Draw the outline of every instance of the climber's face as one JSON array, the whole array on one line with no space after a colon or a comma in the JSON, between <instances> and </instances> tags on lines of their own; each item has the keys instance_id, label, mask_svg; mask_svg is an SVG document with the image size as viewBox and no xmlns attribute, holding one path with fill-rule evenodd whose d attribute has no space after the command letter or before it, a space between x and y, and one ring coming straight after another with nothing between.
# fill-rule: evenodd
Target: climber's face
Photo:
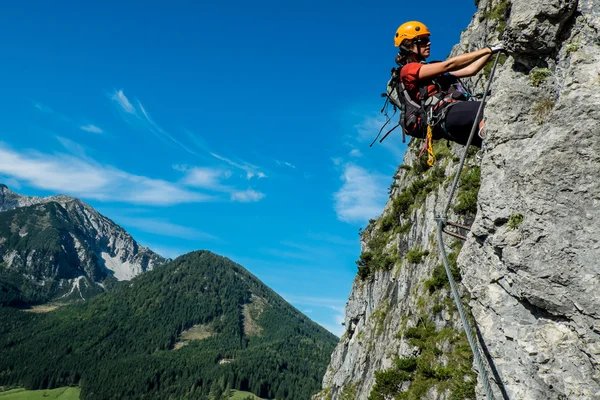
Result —
<instances>
[{"instance_id":1,"label":"climber's face","mask_svg":"<svg viewBox=\"0 0 600 400\"><path fill-rule=\"evenodd\" d=\"M413 40L412 51L416 53L421 55L424 59L425 58L429 57L430 53L430 47L431 43L429 35L425 35L427 36L420 36Z\"/></svg>"}]
</instances>

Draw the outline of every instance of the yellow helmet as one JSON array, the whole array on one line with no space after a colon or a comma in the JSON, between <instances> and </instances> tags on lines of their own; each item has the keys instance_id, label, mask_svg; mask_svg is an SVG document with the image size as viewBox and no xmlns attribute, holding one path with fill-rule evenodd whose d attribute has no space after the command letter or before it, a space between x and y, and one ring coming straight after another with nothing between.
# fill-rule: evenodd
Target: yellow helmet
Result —
<instances>
[{"instance_id":1,"label":"yellow helmet","mask_svg":"<svg viewBox=\"0 0 600 400\"><path fill-rule=\"evenodd\" d=\"M419 36L430 35L428 28L422 23L417 21L410 21L401 25L397 30L395 36L395 46L398 47L401 45L404 40L411 40Z\"/></svg>"}]
</instances>

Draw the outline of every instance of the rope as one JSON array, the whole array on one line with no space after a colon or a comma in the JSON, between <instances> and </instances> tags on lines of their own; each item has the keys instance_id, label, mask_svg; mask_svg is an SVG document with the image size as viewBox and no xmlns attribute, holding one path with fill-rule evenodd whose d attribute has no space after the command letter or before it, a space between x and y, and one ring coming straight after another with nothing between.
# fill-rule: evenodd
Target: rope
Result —
<instances>
[{"instance_id":1,"label":"rope","mask_svg":"<svg viewBox=\"0 0 600 400\"><path fill-rule=\"evenodd\" d=\"M474 357L477 364L484 388L486 393L487 399L493 400L494 398L487 372L478 346L473 336L471 327L468 320L462 304L461 299L455 284L445 250L442 233L446 222L446 217L453 199L467 155L467 153L473 139L477 125L479 119L486 101L487 95L498 63L499 55L498 52L492 69L474 122L467 142L452 186L446 207L444 209L442 216L436 216L437 225L438 243L441 255L454 300L460 315L465 332Z\"/></svg>"},{"instance_id":2,"label":"rope","mask_svg":"<svg viewBox=\"0 0 600 400\"><path fill-rule=\"evenodd\" d=\"M487 83L478 111L467 142L465 148L463 155L461 158L459 166L458 171L455 177L446 206L444 209L442 216L445 218L447 215L456 190L458 185L458 182L460 178L460 174L464 166L464 165L469 147L473 139L477 126L477 122L479 119L486 101L489 90L498 62L500 53L498 53L495 59L493 67L490 74L490 77Z\"/></svg>"},{"instance_id":3,"label":"rope","mask_svg":"<svg viewBox=\"0 0 600 400\"><path fill-rule=\"evenodd\" d=\"M478 367L479 371L488 400L493 400L494 398L487 372L480 353L479 348L472 334L472 330L461 302L460 297L451 272L444 246L442 233L444 222L443 218L437 218L438 234L438 242L441 254L453 297L459 312L466 335Z\"/></svg>"},{"instance_id":4,"label":"rope","mask_svg":"<svg viewBox=\"0 0 600 400\"><path fill-rule=\"evenodd\" d=\"M428 157L427 163L429 167L433 167L433 166L435 162L435 155L433 149L432 127L428 124L427 130L427 134L426 138Z\"/></svg>"}]
</instances>

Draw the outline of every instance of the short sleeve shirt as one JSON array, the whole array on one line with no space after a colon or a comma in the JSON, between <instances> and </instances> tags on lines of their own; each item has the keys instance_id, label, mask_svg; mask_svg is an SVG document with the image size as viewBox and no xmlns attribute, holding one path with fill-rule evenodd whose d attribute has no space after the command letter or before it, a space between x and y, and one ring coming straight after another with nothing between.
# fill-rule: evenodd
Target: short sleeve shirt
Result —
<instances>
[{"instance_id":1,"label":"short sleeve shirt","mask_svg":"<svg viewBox=\"0 0 600 400\"><path fill-rule=\"evenodd\" d=\"M434 82L430 79L423 81L419 79L419 74L420 68L424 65L420 63L414 62L413 63L409 63L403 66L400 73L400 77L408 92L411 97L415 100L419 101L419 88L425 84L427 84L428 90L428 96L429 96L438 92L438 89Z\"/></svg>"}]
</instances>

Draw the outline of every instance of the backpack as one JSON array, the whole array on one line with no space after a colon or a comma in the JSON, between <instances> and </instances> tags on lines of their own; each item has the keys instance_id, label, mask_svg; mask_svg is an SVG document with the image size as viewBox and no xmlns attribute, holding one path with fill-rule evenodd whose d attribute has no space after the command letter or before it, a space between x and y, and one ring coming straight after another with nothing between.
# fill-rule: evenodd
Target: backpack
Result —
<instances>
[{"instance_id":1,"label":"backpack","mask_svg":"<svg viewBox=\"0 0 600 400\"><path fill-rule=\"evenodd\" d=\"M434 84L438 87L438 92L428 97L428 88L426 84L419 88L420 102L413 100L400 78L401 66L397 68L392 68L390 78L387 83L386 92L380 96L387 98L381 111L388 118L371 145L375 142L391 119L387 114L387 106L391 104L394 110L394 114L399 111L399 122L382 137L380 143L394 130L399 126L402 126L403 142L406 143L406 135L418 138L424 138L428 126L444 128L443 124L447 111L455 102L468 100L470 96L468 91L459 79L450 74L446 74L433 80Z\"/></svg>"}]
</instances>

